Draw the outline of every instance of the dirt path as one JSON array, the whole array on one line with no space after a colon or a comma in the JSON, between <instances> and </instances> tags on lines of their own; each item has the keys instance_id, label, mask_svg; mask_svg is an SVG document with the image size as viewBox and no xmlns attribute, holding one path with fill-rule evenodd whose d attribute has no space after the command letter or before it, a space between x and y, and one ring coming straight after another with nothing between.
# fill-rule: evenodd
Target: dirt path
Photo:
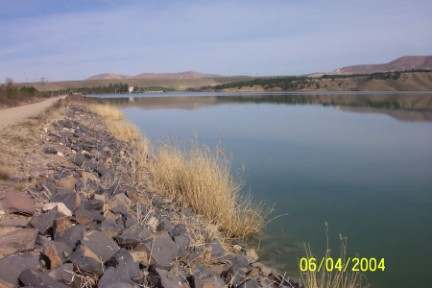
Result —
<instances>
[{"instance_id":1,"label":"dirt path","mask_svg":"<svg viewBox=\"0 0 432 288\"><path fill-rule=\"evenodd\" d=\"M22 106L3 109L0 109L0 129L10 125L18 123L30 117L34 117L43 112L59 100L64 98L67 96L60 96L58 97L50 98L46 100L40 102L24 105Z\"/></svg>"}]
</instances>

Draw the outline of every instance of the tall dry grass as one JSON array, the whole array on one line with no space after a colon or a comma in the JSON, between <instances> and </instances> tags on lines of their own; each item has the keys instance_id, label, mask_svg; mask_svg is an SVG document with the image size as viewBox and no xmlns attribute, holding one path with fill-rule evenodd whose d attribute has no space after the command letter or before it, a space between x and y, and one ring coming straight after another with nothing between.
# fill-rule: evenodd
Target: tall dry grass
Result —
<instances>
[{"instance_id":1,"label":"tall dry grass","mask_svg":"<svg viewBox=\"0 0 432 288\"><path fill-rule=\"evenodd\" d=\"M171 145L162 145L155 153L155 160L149 167L153 182L160 191L167 196L176 199L185 206L189 206L196 212L204 216L216 225L230 237L246 237L261 231L263 224L263 216L260 209L253 206L249 199L241 197L239 186L230 173L229 163L220 151L216 151L195 145L189 150L184 152Z\"/></svg>"},{"instance_id":2,"label":"tall dry grass","mask_svg":"<svg viewBox=\"0 0 432 288\"><path fill-rule=\"evenodd\" d=\"M145 137L141 136L137 128L125 120L121 112L115 107L108 105L91 105L91 110L99 115L104 119L107 128L116 138L133 143L134 159L131 169L131 173L137 182L147 181L146 186L150 186L160 193L175 200L182 205L190 207L197 213L206 217L211 223L215 225L229 237L247 237L260 231L264 225L262 209L253 205L251 200L241 196L239 185L231 175L229 163L220 151L212 150L196 145L187 151L181 151L173 145L162 145L155 149L150 158L148 156L151 146Z\"/></svg>"},{"instance_id":3,"label":"tall dry grass","mask_svg":"<svg viewBox=\"0 0 432 288\"><path fill-rule=\"evenodd\" d=\"M139 141L143 138L136 126L125 120L124 120L122 112L114 106L105 104L94 104L90 106L90 110L102 117L109 132L115 137L119 139L128 142Z\"/></svg>"},{"instance_id":4,"label":"tall dry grass","mask_svg":"<svg viewBox=\"0 0 432 288\"><path fill-rule=\"evenodd\" d=\"M301 273L301 279L305 288L363 288L367 287L366 280L360 272L352 272L350 268L345 269L329 271L323 267L320 271L309 271ZM342 263L347 263L347 238L339 234L340 244L340 254L332 259L338 258L342 259ZM325 222L326 242L326 250L323 258L327 259L332 257L329 240L328 231L328 224ZM310 245L305 244L305 250L306 258L310 259L313 257L318 258L313 255Z\"/></svg>"}]
</instances>

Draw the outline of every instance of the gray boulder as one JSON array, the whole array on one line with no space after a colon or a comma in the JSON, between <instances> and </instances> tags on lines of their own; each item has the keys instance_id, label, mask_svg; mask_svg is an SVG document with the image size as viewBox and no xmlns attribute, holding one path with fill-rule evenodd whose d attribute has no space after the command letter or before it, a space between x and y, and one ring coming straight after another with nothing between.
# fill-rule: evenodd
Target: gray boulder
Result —
<instances>
[{"instance_id":1,"label":"gray boulder","mask_svg":"<svg viewBox=\"0 0 432 288\"><path fill-rule=\"evenodd\" d=\"M12 287L18 287L18 278L22 271L33 268L36 269L40 267L39 258L38 256L22 255L15 255L6 257L0 259L0 287Z\"/></svg>"},{"instance_id":2,"label":"gray boulder","mask_svg":"<svg viewBox=\"0 0 432 288\"><path fill-rule=\"evenodd\" d=\"M46 274L39 271L34 270L30 269L27 269L22 272L19 277L19 281L25 285L30 287L45 288L66 288L69 286L67 286L62 283L57 281Z\"/></svg>"},{"instance_id":3,"label":"gray boulder","mask_svg":"<svg viewBox=\"0 0 432 288\"><path fill-rule=\"evenodd\" d=\"M83 238L81 242L81 246L85 246L91 250L102 262L106 262L121 248L112 239L108 237L103 233L99 231L94 230L85 233Z\"/></svg>"},{"instance_id":4,"label":"gray boulder","mask_svg":"<svg viewBox=\"0 0 432 288\"><path fill-rule=\"evenodd\" d=\"M170 267L172 263L178 256L178 249L175 243L168 234L167 232L161 232L155 236L151 242L146 242L144 245L148 251L150 251L151 256L154 263L159 267Z\"/></svg>"}]
</instances>

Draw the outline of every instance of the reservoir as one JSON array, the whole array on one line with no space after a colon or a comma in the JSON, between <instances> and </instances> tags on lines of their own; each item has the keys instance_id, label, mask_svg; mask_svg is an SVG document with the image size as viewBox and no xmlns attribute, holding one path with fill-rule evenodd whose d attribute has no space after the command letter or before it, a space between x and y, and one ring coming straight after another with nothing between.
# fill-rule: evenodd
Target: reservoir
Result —
<instances>
[{"instance_id":1,"label":"reservoir","mask_svg":"<svg viewBox=\"0 0 432 288\"><path fill-rule=\"evenodd\" d=\"M136 94L131 102L130 96L108 95L103 96L121 107L127 119L134 123L155 145L169 141L181 146L195 142L212 147L222 147L231 161L232 173L242 182L242 192L251 195L254 200L272 208L271 217L277 217L266 225L266 229L256 242L261 260L291 275L298 275L298 258L304 256L304 243L308 242L317 256L322 255L326 243L325 223L328 223L330 240L334 258L338 256L339 234L348 237L348 256L385 258L386 272L365 273L373 287L410 287L414 282L417 287L428 287L432 280L432 274L428 271L432 257L432 113L427 109L418 109L416 97L432 97L432 95L399 95L385 94L377 103L373 94L312 96L280 93L268 95L245 94L241 95L178 93L148 96Z\"/></svg>"}]
</instances>

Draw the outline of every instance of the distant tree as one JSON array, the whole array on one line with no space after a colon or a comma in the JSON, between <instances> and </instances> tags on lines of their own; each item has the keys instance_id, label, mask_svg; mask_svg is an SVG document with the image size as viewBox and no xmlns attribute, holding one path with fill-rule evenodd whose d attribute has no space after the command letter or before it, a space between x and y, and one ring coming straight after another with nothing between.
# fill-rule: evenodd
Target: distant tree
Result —
<instances>
[{"instance_id":1,"label":"distant tree","mask_svg":"<svg viewBox=\"0 0 432 288\"><path fill-rule=\"evenodd\" d=\"M7 87L12 87L14 82L12 78L7 77L5 80L5 83Z\"/></svg>"}]
</instances>

